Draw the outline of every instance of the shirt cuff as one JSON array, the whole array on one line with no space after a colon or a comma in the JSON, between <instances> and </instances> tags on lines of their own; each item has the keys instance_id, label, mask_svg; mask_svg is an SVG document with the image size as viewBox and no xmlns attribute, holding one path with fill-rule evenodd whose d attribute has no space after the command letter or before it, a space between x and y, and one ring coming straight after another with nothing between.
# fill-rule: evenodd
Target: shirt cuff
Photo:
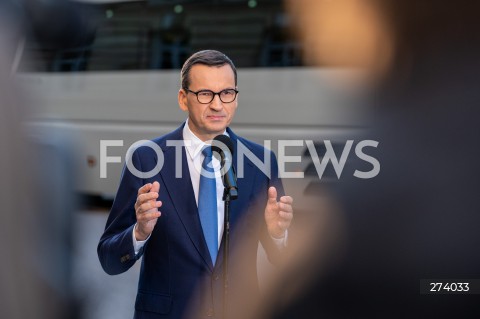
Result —
<instances>
[{"instance_id":1,"label":"shirt cuff","mask_svg":"<svg viewBox=\"0 0 480 319\"><path fill-rule=\"evenodd\" d=\"M139 252L143 247L150 237L150 234L144 241L140 241L136 240L135 235L135 231L136 223L132 231L133 246L134 246L135 255L138 255Z\"/></svg>"}]
</instances>

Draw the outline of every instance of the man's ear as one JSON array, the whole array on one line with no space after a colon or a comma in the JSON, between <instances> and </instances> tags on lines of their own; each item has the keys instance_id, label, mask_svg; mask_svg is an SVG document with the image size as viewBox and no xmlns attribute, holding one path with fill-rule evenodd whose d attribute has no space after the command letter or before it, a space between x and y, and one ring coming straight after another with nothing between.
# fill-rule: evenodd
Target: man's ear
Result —
<instances>
[{"instance_id":1,"label":"man's ear","mask_svg":"<svg viewBox=\"0 0 480 319\"><path fill-rule=\"evenodd\" d=\"M187 101L187 95L185 91L186 90L180 89L178 92L178 101L180 109L186 112L188 112Z\"/></svg>"}]
</instances>

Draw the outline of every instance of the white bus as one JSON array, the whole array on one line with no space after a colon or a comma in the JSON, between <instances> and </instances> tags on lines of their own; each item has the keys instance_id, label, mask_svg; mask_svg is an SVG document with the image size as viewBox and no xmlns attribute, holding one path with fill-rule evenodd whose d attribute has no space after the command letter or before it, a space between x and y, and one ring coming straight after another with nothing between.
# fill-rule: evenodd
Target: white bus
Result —
<instances>
[{"instance_id":1,"label":"white bus","mask_svg":"<svg viewBox=\"0 0 480 319\"><path fill-rule=\"evenodd\" d=\"M302 173L304 178L284 178L285 191L296 198L296 210L309 209L309 196L322 184L339 178L330 163L320 180L305 141L313 141L320 156L325 153L324 141L331 141L339 159L346 141L358 131L358 116L363 112L358 107L358 97L341 90L333 84L352 74L352 70L308 67L302 64L300 44L290 36L288 15L284 12L281 1L168 1L154 0L128 2L98 1L75 4L75 9L85 26L75 46L51 48L38 41L28 40L18 78L29 94L32 111L30 125L41 130L46 129L75 137L77 182L76 190L82 194L111 200L115 195L127 149L136 141L157 137L173 130L186 119L186 115L178 108L177 93L180 86L180 67L189 54L201 49L218 49L232 58L238 69L239 106L231 128L239 135L265 145L265 141L271 141L270 146L274 153L288 155L283 171ZM101 140L120 140L122 146L112 146L102 149L108 157L121 156L121 163L106 163L101 156ZM347 167L341 174L352 174L354 169ZM289 140L294 142L282 142L279 149L279 140Z\"/></svg>"}]
</instances>

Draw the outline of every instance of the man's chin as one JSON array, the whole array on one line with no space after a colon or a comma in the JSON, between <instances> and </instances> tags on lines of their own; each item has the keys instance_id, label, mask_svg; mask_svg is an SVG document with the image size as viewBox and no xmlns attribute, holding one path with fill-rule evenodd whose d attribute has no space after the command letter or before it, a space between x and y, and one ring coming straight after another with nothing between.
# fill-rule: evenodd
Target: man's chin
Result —
<instances>
[{"instance_id":1,"label":"man's chin","mask_svg":"<svg viewBox=\"0 0 480 319\"><path fill-rule=\"evenodd\" d=\"M223 134L225 131L227 126L228 126L227 124L223 122L224 123L218 123L218 125L210 125L208 128L209 135L215 135Z\"/></svg>"}]
</instances>

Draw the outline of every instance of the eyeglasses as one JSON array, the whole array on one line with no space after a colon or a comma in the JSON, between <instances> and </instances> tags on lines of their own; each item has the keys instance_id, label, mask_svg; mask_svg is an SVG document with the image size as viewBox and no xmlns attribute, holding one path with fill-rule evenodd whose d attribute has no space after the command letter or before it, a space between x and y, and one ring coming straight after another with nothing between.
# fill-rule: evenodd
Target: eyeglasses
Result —
<instances>
[{"instance_id":1,"label":"eyeglasses","mask_svg":"<svg viewBox=\"0 0 480 319\"><path fill-rule=\"evenodd\" d=\"M223 103L230 103L234 101L239 91L235 89L225 89L219 92L214 92L210 90L200 90L196 92L193 91L187 88L184 88L185 91L195 94L199 103L204 104L208 104L212 102L216 94L217 95L218 95L220 99Z\"/></svg>"}]
</instances>

